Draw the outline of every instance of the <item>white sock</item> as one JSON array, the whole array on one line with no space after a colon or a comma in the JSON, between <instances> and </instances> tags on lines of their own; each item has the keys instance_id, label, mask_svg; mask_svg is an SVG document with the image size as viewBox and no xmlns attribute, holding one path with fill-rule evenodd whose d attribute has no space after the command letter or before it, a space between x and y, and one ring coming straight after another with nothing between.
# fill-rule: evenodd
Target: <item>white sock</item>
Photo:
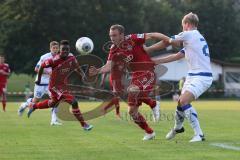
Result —
<instances>
[{"instance_id":1,"label":"white sock","mask_svg":"<svg viewBox=\"0 0 240 160\"><path fill-rule=\"evenodd\" d=\"M57 114L58 108L54 108L56 107L52 108L51 113L51 122L54 122L52 123L57 122Z\"/></svg>"},{"instance_id":2,"label":"white sock","mask_svg":"<svg viewBox=\"0 0 240 160\"><path fill-rule=\"evenodd\" d=\"M185 115L183 111L176 110L175 115L175 121L174 130L178 130L182 128L183 126L184 119Z\"/></svg>"},{"instance_id":3,"label":"white sock","mask_svg":"<svg viewBox=\"0 0 240 160\"><path fill-rule=\"evenodd\" d=\"M160 101L161 99L160 95L156 95L158 96L155 96L156 101Z\"/></svg>"},{"instance_id":4,"label":"white sock","mask_svg":"<svg viewBox=\"0 0 240 160\"><path fill-rule=\"evenodd\" d=\"M159 110L160 110L160 101L156 101L156 105L158 105L159 106Z\"/></svg>"},{"instance_id":5,"label":"white sock","mask_svg":"<svg viewBox=\"0 0 240 160\"><path fill-rule=\"evenodd\" d=\"M197 135L203 135L203 133L200 127L200 126L197 116L198 118L196 110L192 107L189 108L184 111L186 117L189 121L190 124L194 131L194 134Z\"/></svg>"},{"instance_id":6,"label":"white sock","mask_svg":"<svg viewBox=\"0 0 240 160\"><path fill-rule=\"evenodd\" d=\"M32 98L28 98L26 102L21 106L25 109L29 106L29 105L32 100Z\"/></svg>"}]
</instances>

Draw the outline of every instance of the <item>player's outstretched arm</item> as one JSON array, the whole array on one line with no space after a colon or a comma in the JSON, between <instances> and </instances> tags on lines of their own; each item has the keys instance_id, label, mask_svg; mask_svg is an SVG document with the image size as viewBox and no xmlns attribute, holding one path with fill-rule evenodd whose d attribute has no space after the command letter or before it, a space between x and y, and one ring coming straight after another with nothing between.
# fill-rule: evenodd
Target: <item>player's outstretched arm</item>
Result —
<instances>
[{"instance_id":1,"label":"player's outstretched arm","mask_svg":"<svg viewBox=\"0 0 240 160\"><path fill-rule=\"evenodd\" d=\"M101 78L100 87L104 88L102 87L104 87L104 83L107 76L107 73L103 73Z\"/></svg>"},{"instance_id":2,"label":"player's outstretched arm","mask_svg":"<svg viewBox=\"0 0 240 160\"><path fill-rule=\"evenodd\" d=\"M184 54L180 52L177 53L163 57L155 57L151 58L154 62L155 64L159 64L166 63L178 60L184 57Z\"/></svg>"},{"instance_id":3,"label":"player's outstretched arm","mask_svg":"<svg viewBox=\"0 0 240 160\"><path fill-rule=\"evenodd\" d=\"M161 40L161 41L152 45L148 47L144 46L144 50L148 53L152 53L150 52L161 50L169 46L170 45L168 41L169 41L170 38L167 36L161 33L153 32L155 33L147 33L145 34L145 38L146 40L150 39Z\"/></svg>"},{"instance_id":4,"label":"player's outstretched arm","mask_svg":"<svg viewBox=\"0 0 240 160\"><path fill-rule=\"evenodd\" d=\"M158 44L154 47L157 47L158 51L160 49L162 49L168 46L168 45L179 46L182 44L182 40L178 39L174 39L167 36L161 33L154 32L152 33L146 33L145 38L147 39L145 40L150 39L162 40L163 42L156 43Z\"/></svg>"},{"instance_id":5,"label":"player's outstretched arm","mask_svg":"<svg viewBox=\"0 0 240 160\"><path fill-rule=\"evenodd\" d=\"M44 61L43 58L43 56L41 56L40 60L39 60L34 69L34 71L38 74L40 66L41 66ZM44 69L43 72L43 74L47 74L49 75L52 73L50 72L49 71Z\"/></svg>"},{"instance_id":6,"label":"player's outstretched arm","mask_svg":"<svg viewBox=\"0 0 240 160\"><path fill-rule=\"evenodd\" d=\"M168 43L170 38L167 36L161 33L155 32L151 33L146 33L145 35L145 39L148 40L149 39L162 40L166 43Z\"/></svg>"},{"instance_id":7,"label":"player's outstretched arm","mask_svg":"<svg viewBox=\"0 0 240 160\"><path fill-rule=\"evenodd\" d=\"M99 74L110 72L111 68L111 61L107 61L107 63L103 66L102 67L97 69L95 66L90 66L89 71L89 76L93 76Z\"/></svg>"},{"instance_id":8,"label":"player's outstretched arm","mask_svg":"<svg viewBox=\"0 0 240 160\"><path fill-rule=\"evenodd\" d=\"M151 52L160 50L165 48L169 46L169 44L163 41L161 41L159 42L147 47L148 46L144 46L144 50L148 53L152 53Z\"/></svg>"},{"instance_id":9,"label":"player's outstretched arm","mask_svg":"<svg viewBox=\"0 0 240 160\"><path fill-rule=\"evenodd\" d=\"M44 69L43 72L43 74L47 74L50 75L52 73L50 72L49 71ZM35 67L35 72L38 73L39 71L39 67Z\"/></svg>"}]
</instances>

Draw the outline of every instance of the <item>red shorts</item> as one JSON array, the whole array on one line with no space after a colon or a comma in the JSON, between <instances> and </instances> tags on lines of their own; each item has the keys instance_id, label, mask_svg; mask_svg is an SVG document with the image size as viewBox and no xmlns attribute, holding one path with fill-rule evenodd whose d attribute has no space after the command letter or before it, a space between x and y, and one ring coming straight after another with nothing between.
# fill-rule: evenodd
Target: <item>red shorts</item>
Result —
<instances>
[{"instance_id":1,"label":"red shorts","mask_svg":"<svg viewBox=\"0 0 240 160\"><path fill-rule=\"evenodd\" d=\"M67 91L58 90L53 88L54 89L49 89L51 94L51 99L53 102L57 102L62 101L66 102L70 104L72 104L72 103L74 100L74 96Z\"/></svg>"},{"instance_id":2,"label":"red shorts","mask_svg":"<svg viewBox=\"0 0 240 160\"><path fill-rule=\"evenodd\" d=\"M124 86L121 79L113 80L112 81L111 77L109 83L110 81L110 86L112 91L117 94L121 94L121 92L124 92Z\"/></svg>"},{"instance_id":3,"label":"red shorts","mask_svg":"<svg viewBox=\"0 0 240 160\"><path fill-rule=\"evenodd\" d=\"M133 75L132 80L130 86L137 86L140 90L141 91L136 94L133 94L129 93L128 96L128 102L129 106L140 106L142 104L143 100L144 99L149 98L149 95L153 90L155 83L156 79L155 78L155 73L150 71L147 71L147 72L137 75Z\"/></svg>"},{"instance_id":4,"label":"red shorts","mask_svg":"<svg viewBox=\"0 0 240 160\"><path fill-rule=\"evenodd\" d=\"M6 91L6 84L0 84L0 95L2 95L4 91L5 89Z\"/></svg>"}]
</instances>

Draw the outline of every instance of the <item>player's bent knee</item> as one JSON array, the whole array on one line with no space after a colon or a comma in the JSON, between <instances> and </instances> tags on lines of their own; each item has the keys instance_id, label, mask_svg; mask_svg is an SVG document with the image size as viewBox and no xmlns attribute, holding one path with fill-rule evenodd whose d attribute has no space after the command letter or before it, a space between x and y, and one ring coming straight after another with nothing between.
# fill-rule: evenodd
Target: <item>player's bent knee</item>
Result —
<instances>
[{"instance_id":1,"label":"player's bent knee","mask_svg":"<svg viewBox=\"0 0 240 160\"><path fill-rule=\"evenodd\" d=\"M189 104L189 102L186 98L182 97L181 97L178 102L179 106L184 106L188 104Z\"/></svg>"},{"instance_id":2,"label":"player's bent knee","mask_svg":"<svg viewBox=\"0 0 240 160\"><path fill-rule=\"evenodd\" d=\"M140 92L140 88L136 85L130 85L127 90L129 94L138 94Z\"/></svg>"},{"instance_id":3,"label":"player's bent knee","mask_svg":"<svg viewBox=\"0 0 240 160\"><path fill-rule=\"evenodd\" d=\"M129 107L128 110L128 114L132 116L133 114L134 116L137 112L136 108L132 106L133 107Z\"/></svg>"},{"instance_id":4,"label":"player's bent knee","mask_svg":"<svg viewBox=\"0 0 240 160\"><path fill-rule=\"evenodd\" d=\"M49 102L49 107L51 107L52 108L56 106L58 102L51 100Z\"/></svg>"},{"instance_id":5,"label":"player's bent knee","mask_svg":"<svg viewBox=\"0 0 240 160\"><path fill-rule=\"evenodd\" d=\"M128 111L129 116L130 115L134 114L133 113L133 112L130 108Z\"/></svg>"}]
</instances>

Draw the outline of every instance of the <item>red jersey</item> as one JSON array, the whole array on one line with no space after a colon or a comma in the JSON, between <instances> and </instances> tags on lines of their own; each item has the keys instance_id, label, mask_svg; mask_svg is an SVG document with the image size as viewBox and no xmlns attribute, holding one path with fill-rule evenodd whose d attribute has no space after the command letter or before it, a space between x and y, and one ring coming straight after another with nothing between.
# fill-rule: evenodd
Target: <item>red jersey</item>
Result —
<instances>
[{"instance_id":1,"label":"red jersey","mask_svg":"<svg viewBox=\"0 0 240 160\"><path fill-rule=\"evenodd\" d=\"M5 86L7 82L8 75L4 75L0 73L0 85L4 85ZM4 71L8 73L10 73L10 69L8 64L4 63L2 64L0 64L0 70Z\"/></svg>"},{"instance_id":2,"label":"red jersey","mask_svg":"<svg viewBox=\"0 0 240 160\"><path fill-rule=\"evenodd\" d=\"M58 55L54 56L54 57L43 62L41 66L45 68L50 67L52 68L52 73L50 77L49 88L50 89L54 90L55 89L62 91L66 90L67 88L66 83L67 85L67 79L68 77L74 69L76 69L78 63L75 57L71 54L70 54L64 59L60 58L60 56Z\"/></svg>"},{"instance_id":3,"label":"red jersey","mask_svg":"<svg viewBox=\"0 0 240 160\"><path fill-rule=\"evenodd\" d=\"M143 47L143 45L145 42L145 34L133 34L126 36L124 40L118 47L116 46L112 46L109 53L108 60L112 61L114 63L118 63L113 61L115 56L124 55L121 57L126 57L122 60L127 64L128 67L128 70L135 76L141 75L141 74L146 72L147 71L154 71L154 63L146 52ZM119 73L115 74L113 69L113 71L111 73L112 78L114 77L119 78Z\"/></svg>"}]
</instances>

